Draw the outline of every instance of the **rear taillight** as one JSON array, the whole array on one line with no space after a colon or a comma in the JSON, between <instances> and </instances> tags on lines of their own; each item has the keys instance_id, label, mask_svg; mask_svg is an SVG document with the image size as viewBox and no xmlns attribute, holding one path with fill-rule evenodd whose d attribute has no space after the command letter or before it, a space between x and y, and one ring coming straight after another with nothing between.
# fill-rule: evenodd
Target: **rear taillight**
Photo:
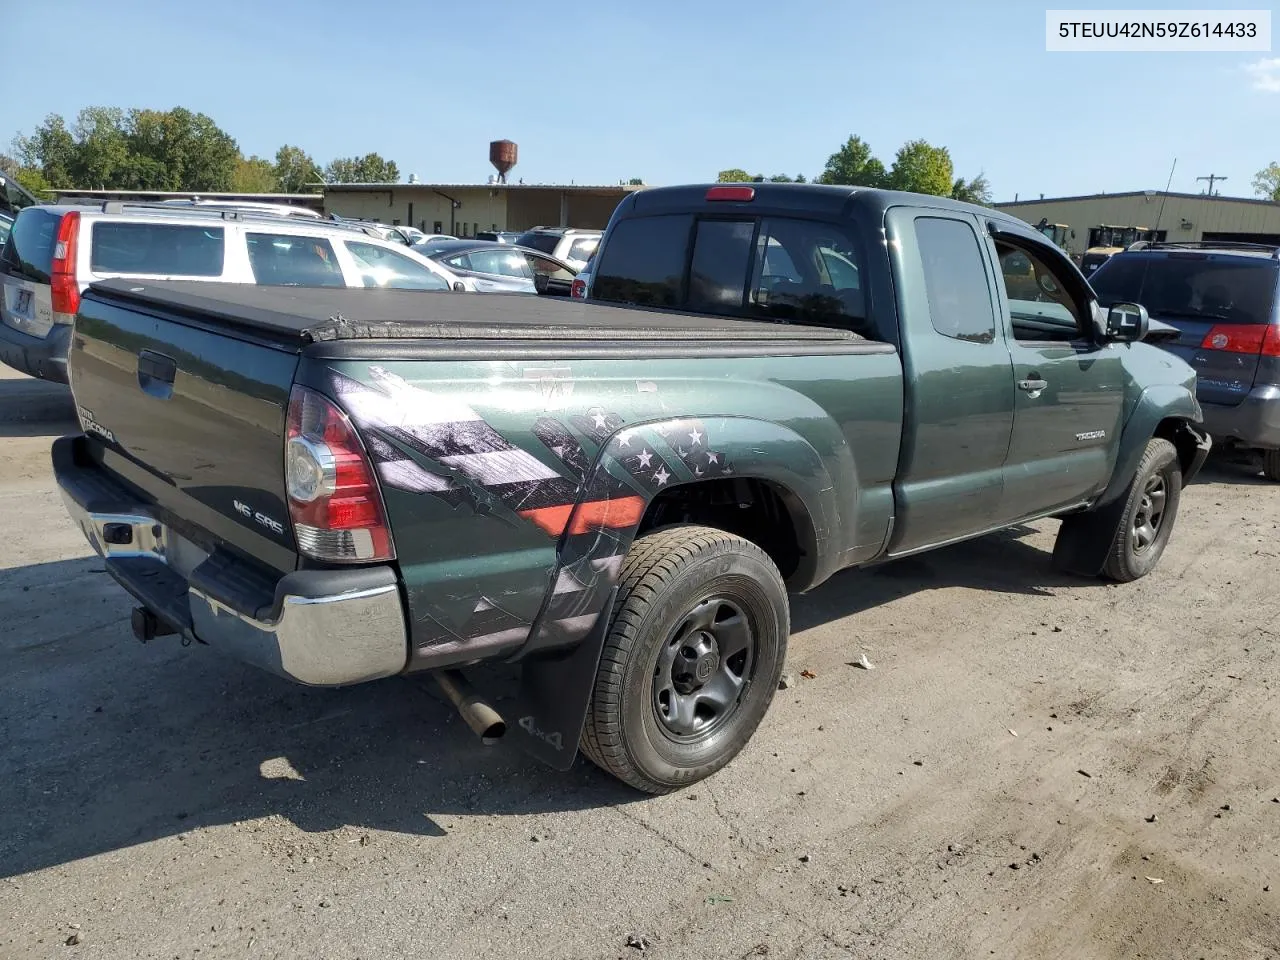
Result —
<instances>
[{"instance_id":1,"label":"rear taillight","mask_svg":"<svg viewBox=\"0 0 1280 960\"><path fill-rule=\"evenodd\" d=\"M755 188L746 186L714 186L709 188L705 196L706 201L726 201L749 202L754 200Z\"/></svg>"},{"instance_id":2,"label":"rear taillight","mask_svg":"<svg viewBox=\"0 0 1280 960\"><path fill-rule=\"evenodd\" d=\"M293 387L288 410L285 462L286 488L296 540L301 553L314 559L330 561L386 561L394 558L394 549L382 499L371 461L347 416L327 398L303 386Z\"/></svg>"},{"instance_id":3,"label":"rear taillight","mask_svg":"<svg viewBox=\"0 0 1280 960\"><path fill-rule=\"evenodd\" d=\"M51 300L55 322L70 323L79 308L80 294L75 272L80 221L80 213L73 211L63 215L59 223L50 272Z\"/></svg>"},{"instance_id":4,"label":"rear taillight","mask_svg":"<svg viewBox=\"0 0 1280 960\"><path fill-rule=\"evenodd\" d=\"M586 281L576 278L572 281L571 288L571 298L585 299L586 295Z\"/></svg>"},{"instance_id":5,"label":"rear taillight","mask_svg":"<svg viewBox=\"0 0 1280 960\"><path fill-rule=\"evenodd\" d=\"M1261 350L1261 354L1265 356L1280 357L1280 326L1273 324L1268 324L1266 329Z\"/></svg>"},{"instance_id":6,"label":"rear taillight","mask_svg":"<svg viewBox=\"0 0 1280 960\"><path fill-rule=\"evenodd\" d=\"M1208 349L1225 352L1256 355L1265 352L1266 340L1273 339L1272 350L1276 349L1270 326L1258 324L1215 324L1205 335L1200 345L1201 349Z\"/></svg>"}]
</instances>

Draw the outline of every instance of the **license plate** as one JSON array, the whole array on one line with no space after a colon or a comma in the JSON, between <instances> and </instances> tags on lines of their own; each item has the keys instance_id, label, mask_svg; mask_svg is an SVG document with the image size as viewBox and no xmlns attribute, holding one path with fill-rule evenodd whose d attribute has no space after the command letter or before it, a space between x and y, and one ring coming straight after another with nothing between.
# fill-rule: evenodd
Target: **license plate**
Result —
<instances>
[{"instance_id":1,"label":"license plate","mask_svg":"<svg viewBox=\"0 0 1280 960\"><path fill-rule=\"evenodd\" d=\"M23 289L18 291L15 308L15 312L25 317L30 318L31 314L31 307L33 296L33 291L29 289Z\"/></svg>"}]
</instances>

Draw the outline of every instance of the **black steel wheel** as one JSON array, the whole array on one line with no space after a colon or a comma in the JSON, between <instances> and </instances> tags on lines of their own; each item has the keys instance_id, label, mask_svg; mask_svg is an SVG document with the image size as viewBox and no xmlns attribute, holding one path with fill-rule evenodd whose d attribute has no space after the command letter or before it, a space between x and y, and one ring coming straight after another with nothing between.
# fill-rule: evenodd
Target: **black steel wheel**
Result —
<instances>
[{"instance_id":1,"label":"black steel wheel","mask_svg":"<svg viewBox=\"0 0 1280 960\"><path fill-rule=\"evenodd\" d=\"M789 630L789 609L785 586L772 560L754 544L718 529L681 524L656 530L636 540L627 558L582 737L583 751L601 768L638 789L653 793L668 792L710 776L735 757L753 734L771 702L782 669Z\"/></svg>"},{"instance_id":2,"label":"black steel wheel","mask_svg":"<svg viewBox=\"0 0 1280 960\"><path fill-rule=\"evenodd\" d=\"M1113 536L1111 549L1104 571L1109 578L1123 582L1135 580L1147 574L1154 568L1167 544L1176 519L1182 484L1182 475L1176 449L1170 441L1160 438L1152 438L1147 445L1129 489L1124 510Z\"/></svg>"},{"instance_id":3,"label":"black steel wheel","mask_svg":"<svg viewBox=\"0 0 1280 960\"><path fill-rule=\"evenodd\" d=\"M717 596L698 603L681 621L659 652L653 683L655 713L670 737L681 742L688 742L708 734L731 717L738 707L755 665L753 632L749 618L737 604L724 597Z\"/></svg>"}]
</instances>

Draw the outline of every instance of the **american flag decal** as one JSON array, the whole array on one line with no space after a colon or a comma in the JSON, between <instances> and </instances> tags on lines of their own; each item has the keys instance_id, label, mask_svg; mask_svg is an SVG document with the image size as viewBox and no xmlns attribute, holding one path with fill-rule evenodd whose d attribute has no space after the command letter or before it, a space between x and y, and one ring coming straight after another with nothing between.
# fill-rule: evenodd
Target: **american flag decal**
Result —
<instances>
[{"instance_id":1,"label":"american flag decal","mask_svg":"<svg viewBox=\"0 0 1280 960\"><path fill-rule=\"evenodd\" d=\"M650 501L670 486L733 474L725 454L715 449L702 420L685 418L627 427L623 415L596 405L561 418L548 413L536 418L531 432L543 449L540 456L510 442L457 394L420 388L379 366L369 367L369 384L335 372L332 381L334 395L358 426L382 484L390 489L437 498L453 506L490 507L497 503L557 541L559 562L540 616L533 614L528 591L514 606L476 584L473 592L420 598L414 641L421 647L498 647L527 641L537 618L538 645L571 644L589 631L620 574L622 563ZM548 380L556 380L556 399L567 400L557 368L555 377L534 378L529 385L545 392Z\"/></svg>"}]
</instances>

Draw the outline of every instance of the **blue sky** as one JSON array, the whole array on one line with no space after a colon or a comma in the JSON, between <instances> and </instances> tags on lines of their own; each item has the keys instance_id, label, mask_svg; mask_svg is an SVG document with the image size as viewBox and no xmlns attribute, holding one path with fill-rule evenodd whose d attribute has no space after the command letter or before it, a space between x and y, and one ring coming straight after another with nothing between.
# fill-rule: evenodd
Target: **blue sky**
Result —
<instances>
[{"instance_id":1,"label":"blue sky","mask_svg":"<svg viewBox=\"0 0 1280 960\"><path fill-rule=\"evenodd\" d=\"M486 0L480 2L289 0L198 2L163 0L43 0L6 12L6 37L53 35L67 49L50 60L50 45L5 44L5 75L32 81L9 85L0 114L0 145L54 111L70 119L85 105L185 107L208 113L250 153L269 155L283 142L300 145L320 161L375 150L426 182L482 181L488 174L487 144L498 137L518 141L521 160L513 175L529 182L614 183L637 175L654 184L706 181L728 166L758 172L814 175L849 134L860 134L888 164L900 143L919 136L950 149L959 176L985 171L998 200L1163 187L1175 156L1174 190L1200 191L1197 175L1225 174L1224 195L1252 195L1252 174L1280 155L1280 59L1273 54L1046 53L1045 5L1026 2L777 2L703 0L553 4ZM1243 0L1223 8L1267 5ZM1188 7L1168 0L1158 8Z\"/></svg>"}]
</instances>

